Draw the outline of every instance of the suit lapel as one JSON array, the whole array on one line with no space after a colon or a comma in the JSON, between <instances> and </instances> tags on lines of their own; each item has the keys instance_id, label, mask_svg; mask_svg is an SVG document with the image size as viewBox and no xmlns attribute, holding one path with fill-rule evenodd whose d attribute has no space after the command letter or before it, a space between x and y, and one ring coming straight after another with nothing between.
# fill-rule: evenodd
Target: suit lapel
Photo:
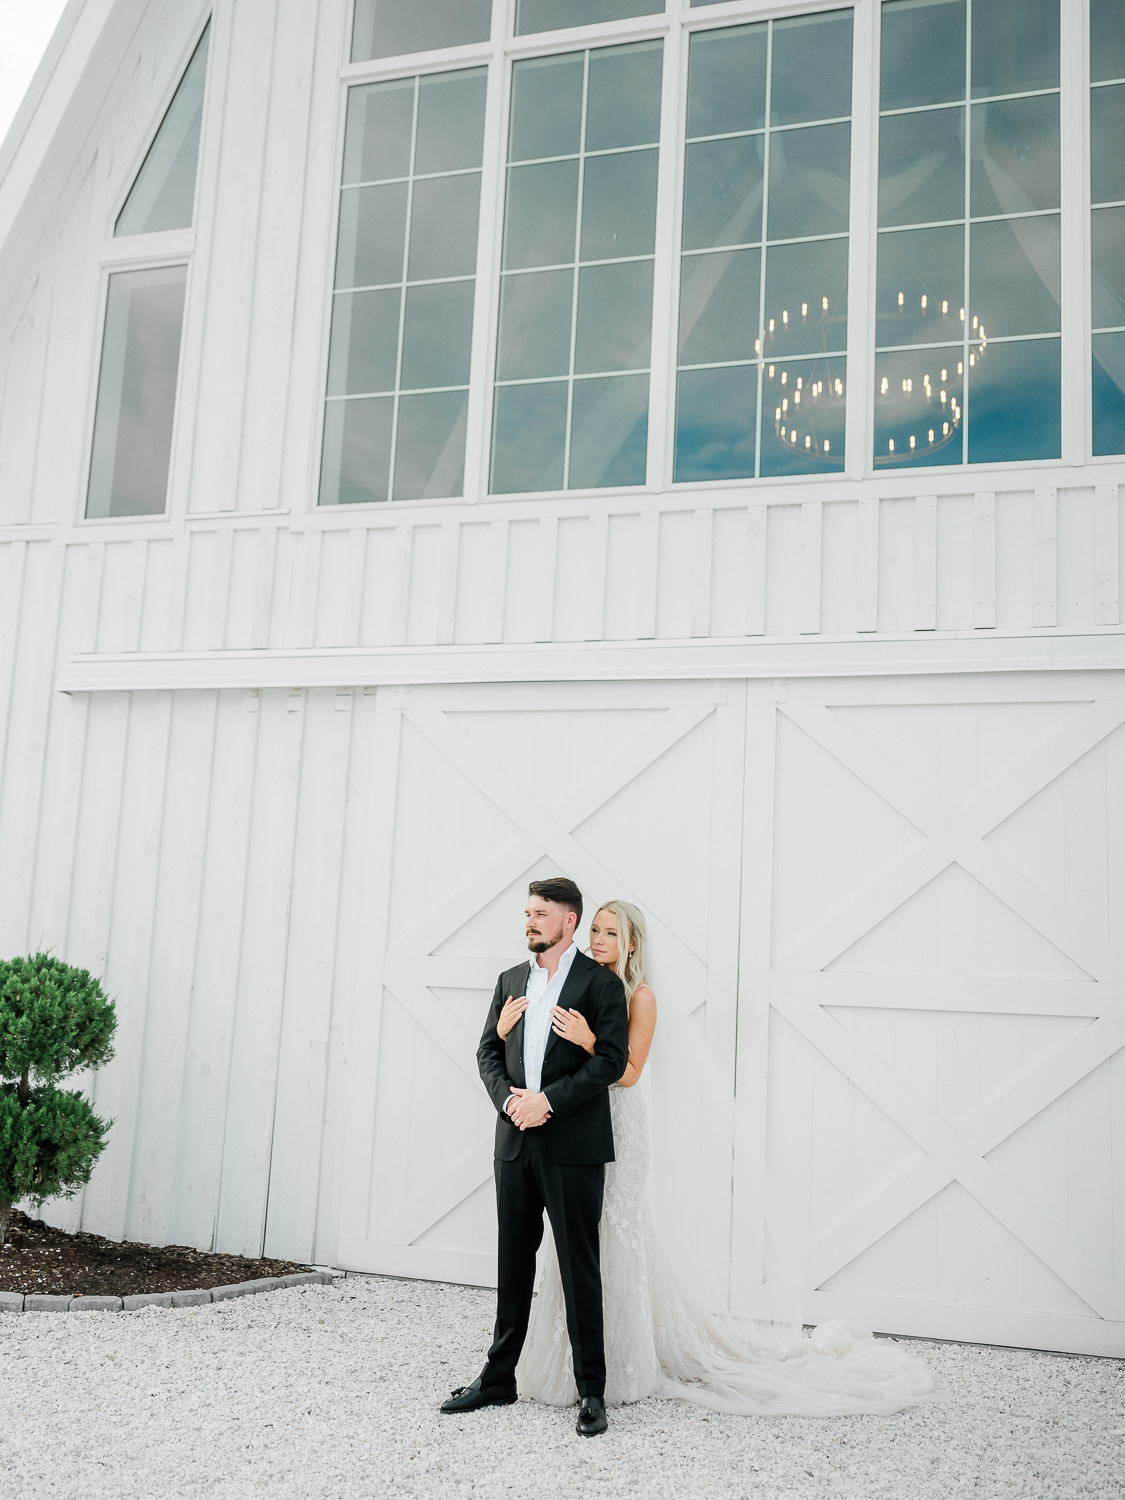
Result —
<instances>
[{"instance_id":1,"label":"suit lapel","mask_svg":"<svg viewBox=\"0 0 1125 1500\"><path fill-rule=\"evenodd\" d=\"M517 1087L526 1087L526 1074L523 1061L524 1015L521 1015L510 1034L519 1064L520 1077ZM513 971L513 986L509 992L514 998L526 994L527 984L530 972L530 962L523 964Z\"/></svg>"},{"instance_id":2,"label":"suit lapel","mask_svg":"<svg viewBox=\"0 0 1125 1500\"><path fill-rule=\"evenodd\" d=\"M588 977L587 973L583 972L585 955L579 950L575 955L559 995L555 1003L559 1008L566 1009L581 992L585 989ZM557 1034L552 1027L548 1032L544 1053L545 1059L556 1039Z\"/></svg>"}]
</instances>

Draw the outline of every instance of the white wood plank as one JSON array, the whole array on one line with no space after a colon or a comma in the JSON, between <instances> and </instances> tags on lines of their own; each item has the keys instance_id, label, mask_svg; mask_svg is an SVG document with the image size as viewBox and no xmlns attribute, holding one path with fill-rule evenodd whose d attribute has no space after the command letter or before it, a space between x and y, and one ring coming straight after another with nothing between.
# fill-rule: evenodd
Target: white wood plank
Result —
<instances>
[{"instance_id":1,"label":"white wood plank","mask_svg":"<svg viewBox=\"0 0 1125 1500\"><path fill-rule=\"evenodd\" d=\"M234 1018L221 1183L215 1234L216 1249L254 1256L262 1254L276 1096L278 1056L284 989L286 936L290 915L296 816L305 714L289 711L286 695L272 691L263 698L249 837L246 891L238 969L238 998Z\"/></svg>"},{"instance_id":2,"label":"white wood plank","mask_svg":"<svg viewBox=\"0 0 1125 1500\"><path fill-rule=\"evenodd\" d=\"M391 601L388 632L390 644L404 645L407 638L413 544L413 526L407 524L396 527Z\"/></svg>"},{"instance_id":3,"label":"white wood plank","mask_svg":"<svg viewBox=\"0 0 1125 1500\"><path fill-rule=\"evenodd\" d=\"M801 522L799 560L799 630L801 634L816 634L820 629L823 510L820 502L804 502L801 507Z\"/></svg>"},{"instance_id":4,"label":"white wood plank","mask_svg":"<svg viewBox=\"0 0 1125 1500\"><path fill-rule=\"evenodd\" d=\"M856 628L858 632L875 632L878 627L879 521L880 517L880 502L877 496L862 495L857 503L856 566Z\"/></svg>"},{"instance_id":5,"label":"white wood plank","mask_svg":"<svg viewBox=\"0 0 1125 1500\"><path fill-rule=\"evenodd\" d=\"M917 631L932 631L936 626L937 560L937 495L924 495L915 498L913 566L914 572L914 609L913 628Z\"/></svg>"},{"instance_id":6,"label":"white wood plank","mask_svg":"<svg viewBox=\"0 0 1125 1500\"><path fill-rule=\"evenodd\" d=\"M266 649L270 643L270 633L277 551L278 532L276 527L266 525L257 530L257 556L254 575L252 616L250 645L254 649Z\"/></svg>"},{"instance_id":7,"label":"white wood plank","mask_svg":"<svg viewBox=\"0 0 1125 1500\"><path fill-rule=\"evenodd\" d=\"M1057 622L1057 492L1055 486L1040 486L1035 489L1033 519L1033 624L1037 627L1054 626Z\"/></svg>"},{"instance_id":8,"label":"white wood plank","mask_svg":"<svg viewBox=\"0 0 1125 1500\"><path fill-rule=\"evenodd\" d=\"M746 586L746 599L744 633L748 636L763 635L765 630L767 535L767 507L763 505L747 506Z\"/></svg>"},{"instance_id":9,"label":"white wood plank","mask_svg":"<svg viewBox=\"0 0 1125 1500\"><path fill-rule=\"evenodd\" d=\"M141 1089L148 1012L155 907L166 795L171 694L139 695L130 706L123 760L123 786L117 823L111 835L115 848L110 917L106 939L104 988L115 997L118 1021L114 1059L97 1077L96 1098L99 1111L114 1121L107 1147L84 1194L83 1220L111 1239L125 1239L134 1169L138 1100Z\"/></svg>"},{"instance_id":10,"label":"white wood plank","mask_svg":"<svg viewBox=\"0 0 1125 1500\"><path fill-rule=\"evenodd\" d=\"M584 639L594 641L601 640L604 634L608 529L609 515L604 510L590 515L587 522L588 536L584 562L584 585L586 589Z\"/></svg>"},{"instance_id":11,"label":"white wood plank","mask_svg":"<svg viewBox=\"0 0 1125 1500\"><path fill-rule=\"evenodd\" d=\"M693 637L706 637L710 632L710 613L712 578L713 520L713 510L709 508L696 508L692 533L691 612L691 633Z\"/></svg>"},{"instance_id":12,"label":"white wood plank","mask_svg":"<svg viewBox=\"0 0 1125 1500\"><path fill-rule=\"evenodd\" d=\"M200 891L199 921L194 946L193 975L178 1133L170 1241L210 1249L214 1247L230 1078L232 1034L238 995L239 963L248 871L248 842L259 726L262 717L255 695L247 712L248 695L232 692L219 695L210 784L206 849Z\"/></svg>"},{"instance_id":13,"label":"white wood plank","mask_svg":"<svg viewBox=\"0 0 1125 1500\"><path fill-rule=\"evenodd\" d=\"M554 515L546 515L540 518L536 567L536 614L533 638L537 641L549 641L553 638L554 618L554 602L556 582L558 517Z\"/></svg>"},{"instance_id":14,"label":"white wood plank","mask_svg":"<svg viewBox=\"0 0 1125 1500\"><path fill-rule=\"evenodd\" d=\"M434 638L436 644L449 644L453 642L456 613L460 526L458 522L446 522L442 527L440 560L437 584L438 590Z\"/></svg>"},{"instance_id":15,"label":"white wood plank","mask_svg":"<svg viewBox=\"0 0 1125 1500\"><path fill-rule=\"evenodd\" d=\"M379 1075L383 982L392 863L386 852L392 849L403 711L390 705L385 690L380 690L374 711L358 717L350 783L353 809L344 848L335 992L340 1006L340 1025L346 1027L343 1112L339 1139L340 1163L327 1233L330 1246L338 1233L337 1263L370 1265L363 1248L369 1238L369 1196L373 1167L375 1113L372 1098L373 1082ZM353 1252L346 1248L349 1242L360 1248Z\"/></svg>"},{"instance_id":16,"label":"white wood plank","mask_svg":"<svg viewBox=\"0 0 1125 1500\"><path fill-rule=\"evenodd\" d=\"M334 712L331 689L310 693L304 751L302 757L293 862L293 886L287 945L265 1239L266 1255L306 1261L314 1256L333 993L333 981L343 842L349 814L346 804L351 717Z\"/></svg>"},{"instance_id":17,"label":"white wood plank","mask_svg":"<svg viewBox=\"0 0 1125 1500\"><path fill-rule=\"evenodd\" d=\"M488 592L488 603L485 612L486 626L484 636L485 642L498 643L504 639L504 611L508 558L508 521L502 518L491 521L489 541L489 566L485 586Z\"/></svg>"},{"instance_id":18,"label":"white wood plank","mask_svg":"<svg viewBox=\"0 0 1125 1500\"><path fill-rule=\"evenodd\" d=\"M763 1190L767 1161L769 1051L769 1012L768 981L772 958L777 710L759 687L747 694L746 785L743 813L743 858L739 964L739 1016L737 1042L737 1084L733 1132L734 1170L732 1214L731 1309L737 1316L753 1316L761 1311L761 1292L765 1279L765 1224L763 1214Z\"/></svg>"},{"instance_id":19,"label":"white wood plank","mask_svg":"<svg viewBox=\"0 0 1125 1500\"><path fill-rule=\"evenodd\" d=\"M207 848L218 701L215 693L173 695L168 752L167 789L153 897L154 906L141 1063L138 1072L133 1151L124 1230L126 1239L161 1245L174 1237L177 1156L182 1132L191 1130L195 1122L184 1117L188 1048Z\"/></svg>"},{"instance_id":20,"label":"white wood plank","mask_svg":"<svg viewBox=\"0 0 1125 1500\"><path fill-rule=\"evenodd\" d=\"M1119 534L1120 516L1119 485L1095 485L1095 623L1101 625L1117 625L1120 621L1120 541Z\"/></svg>"},{"instance_id":21,"label":"white wood plank","mask_svg":"<svg viewBox=\"0 0 1125 1500\"><path fill-rule=\"evenodd\" d=\"M322 533L315 528L299 533L297 554L292 576L286 626L286 644L298 648L310 646L314 643L317 600L320 584L320 560Z\"/></svg>"},{"instance_id":22,"label":"white wood plank","mask_svg":"<svg viewBox=\"0 0 1125 1500\"><path fill-rule=\"evenodd\" d=\"M990 629L996 626L996 498L994 492L981 491L974 494L974 540L973 544L974 588L974 627L978 629Z\"/></svg>"},{"instance_id":23,"label":"white wood plank","mask_svg":"<svg viewBox=\"0 0 1125 1500\"><path fill-rule=\"evenodd\" d=\"M41 801L46 769L49 725L55 695L52 680L58 634L60 599L67 550L44 541L26 546L20 588L11 591L25 596L19 638L0 631L0 640L8 640L15 653L14 669L6 673L7 689L0 716L0 952L26 952L31 946L31 912Z\"/></svg>"},{"instance_id":24,"label":"white wood plank","mask_svg":"<svg viewBox=\"0 0 1125 1500\"><path fill-rule=\"evenodd\" d=\"M636 634L638 639L652 639L656 633L656 623L660 514L654 509L647 509L641 513L641 535L635 562L637 571L636 594L637 605Z\"/></svg>"}]
</instances>

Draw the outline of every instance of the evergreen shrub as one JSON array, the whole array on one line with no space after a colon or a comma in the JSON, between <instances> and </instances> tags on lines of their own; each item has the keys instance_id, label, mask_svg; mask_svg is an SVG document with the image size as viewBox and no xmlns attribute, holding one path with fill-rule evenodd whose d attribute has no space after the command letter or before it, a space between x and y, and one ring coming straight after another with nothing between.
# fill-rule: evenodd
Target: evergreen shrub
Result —
<instances>
[{"instance_id":1,"label":"evergreen shrub","mask_svg":"<svg viewBox=\"0 0 1125 1500\"><path fill-rule=\"evenodd\" d=\"M81 1091L58 1089L56 1081L78 1070L101 1066L113 1056L112 1042L116 1026L114 1006L92 974L42 952L31 957L0 961L0 1246L5 1242L11 1205L27 1197L38 1204L52 1197L71 1197L88 1182L113 1122L99 1118Z\"/></svg>"}]
</instances>

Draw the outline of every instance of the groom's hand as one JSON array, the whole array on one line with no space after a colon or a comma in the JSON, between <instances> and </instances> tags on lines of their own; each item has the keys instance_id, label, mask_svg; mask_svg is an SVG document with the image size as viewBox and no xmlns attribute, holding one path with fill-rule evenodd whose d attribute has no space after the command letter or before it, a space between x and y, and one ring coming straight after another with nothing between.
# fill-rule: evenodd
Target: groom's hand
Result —
<instances>
[{"instance_id":1,"label":"groom's hand","mask_svg":"<svg viewBox=\"0 0 1125 1500\"><path fill-rule=\"evenodd\" d=\"M508 1108L509 1119L522 1130L538 1127L546 1121L550 1114L550 1109L546 1097L541 1093L537 1093L524 1089L513 1089L513 1099Z\"/></svg>"}]
</instances>

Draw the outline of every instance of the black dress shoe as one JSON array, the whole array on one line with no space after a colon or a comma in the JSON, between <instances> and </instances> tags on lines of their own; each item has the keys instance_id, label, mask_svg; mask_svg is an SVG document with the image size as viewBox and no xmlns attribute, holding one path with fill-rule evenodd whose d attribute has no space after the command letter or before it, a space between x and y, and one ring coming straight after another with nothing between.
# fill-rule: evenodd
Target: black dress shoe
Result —
<instances>
[{"instance_id":1,"label":"black dress shoe","mask_svg":"<svg viewBox=\"0 0 1125 1500\"><path fill-rule=\"evenodd\" d=\"M583 1436L593 1436L604 1432L608 1425L604 1401L601 1396L591 1395L581 1398L580 1407L576 1425L576 1432Z\"/></svg>"},{"instance_id":2,"label":"black dress shoe","mask_svg":"<svg viewBox=\"0 0 1125 1500\"><path fill-rule=\"evenodd\" d=\"M494 1387L482 1387L479 1376L471 1385L455 1389L447 1400L442 1403L440 1409L444 1413L452 1413L469 1411L485 1407L512 1404L518 1400L516 1388Z\"/></svg>"}]
</instances>

